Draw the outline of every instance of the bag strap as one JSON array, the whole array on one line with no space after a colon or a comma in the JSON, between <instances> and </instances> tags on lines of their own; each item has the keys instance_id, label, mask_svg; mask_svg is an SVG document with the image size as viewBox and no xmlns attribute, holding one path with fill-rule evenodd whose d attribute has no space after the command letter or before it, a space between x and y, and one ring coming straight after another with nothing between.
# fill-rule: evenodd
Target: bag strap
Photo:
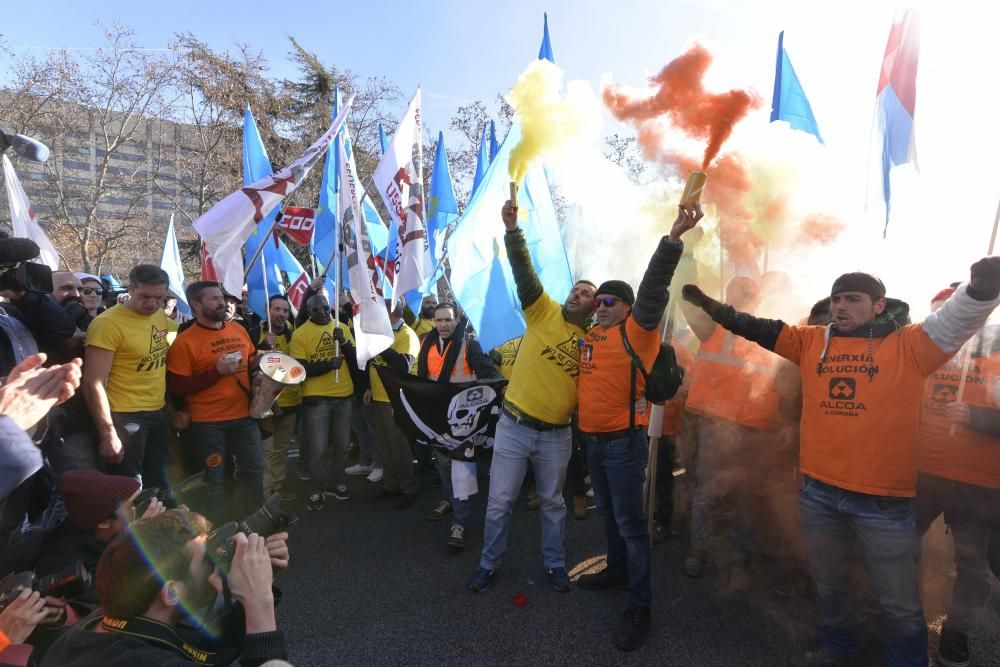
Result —
<instances>
[{"instance_id":1,"label":"bag strap","mask_svg":"<svg viewBox=\"0 0 1000 667\"><path fill-rule=\"evenodd\" d=\"M626 322L624 319L620 326L621 337L625 348L631 359L629 407L629 429L634 430L636 418L635 411L635 404L637 396L637 368L643 373L644 377L648 376L639 357L634 351L628 340L626 332Z\"/></svg>"},{"instance_id":2,"label":"bag strap","mask_svg":"<svg viewBox=\"0 0 1000 667\"><path fill-rule=\"evenodd\" d=\"M633 367L638 368L641 373L645 376L649 376L640 358L634 350L629 341L626 332L626 321L623 321L620 325L620 329L622 341L627 352L631 358Z\"/></svg>"}]
</instances>

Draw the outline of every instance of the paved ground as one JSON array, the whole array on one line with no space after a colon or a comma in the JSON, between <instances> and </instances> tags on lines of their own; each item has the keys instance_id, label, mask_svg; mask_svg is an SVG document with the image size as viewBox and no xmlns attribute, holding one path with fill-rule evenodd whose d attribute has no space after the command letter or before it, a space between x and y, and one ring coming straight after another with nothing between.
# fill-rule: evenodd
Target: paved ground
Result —
<instances>
[{"instance_id":1,"label":"paved ground","mask_svg":"<svg viewBox=\"0 0 1000 667\"><path fill-rule=\"evenodd\" d=\"M440 498L440 489L430 487L431 473L421 473L423 488L417 504L407 510L396 510L390 501L375 502L377 487L359 476L348 480L354 499L341 503L331 498L322 512L306 512L303 498L288 504L302 519L291 529L292 567L279 583L284 593L278 622L288 635L291 662L296 666L414 664L492 665L497 664L547 665L668 664L704 666L719 665L782 665L794 646L809 639L815 614L810 600L779 595L771 584L760 581L751 597L735 597L720 591L716 575L693 581L680 573L686 546L679 538L653 549L654 631L645 647L629 655L616 650L610 640L611 629L625 606L625 593L576 590L560 594L548 587L540 560L538 519L521 498L513 516L507 560L490 591L476 595L466 585L478 562L486 494L475 495L473 516L478 519L467 535L469 546L459 553L446 546L448 521L432 522L426 518ZM571 575L603 565L604 533L596 513L584 522L568 517L566 539ZM1000 665L1000 622L995 614L989 618L990 631L972 645L982 664ZM881 665L881 648L876 636L869 637L857 665ZM527 594L528 604L520 609L512 601L515 593Z\"/></svg>"}]
</instances>

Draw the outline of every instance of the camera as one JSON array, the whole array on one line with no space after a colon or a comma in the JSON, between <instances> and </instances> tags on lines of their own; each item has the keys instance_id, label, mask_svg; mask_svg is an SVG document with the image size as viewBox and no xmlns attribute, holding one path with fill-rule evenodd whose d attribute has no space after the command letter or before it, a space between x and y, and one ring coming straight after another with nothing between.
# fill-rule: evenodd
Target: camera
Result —
<instances>
[{"instance_id":1,"label":"camera","mask_svg":"<svg viewBox=\"0 0 1000 667\"><path fill-rule=\"evenodd\" d=\"M93 578L82 562L77 561L61 570L43 577L38 577L31 571L12 573L0 580L0 610L4 609L19 596L22 590L26 588L38 592L43 597L48 596L67 599L71 599L81 596L93 587Z\"/></svg>"},{"instance_id":2,"label":"camera","mask_svg":"<svg viewBox=\"0 0 1000 667\"><path fill-rule=\"evenodd\" d=\"M135 518L138 519L142 517L154 499L159 500L168 508L173 508L179 505L192 506L198 505L207 495L208 487L204 480L204 471L187 478L177 485L165 490L161 490L157 487L149 487L142 490L133 501L132 505Z\"/></svg>"},{"instance_id":3,"label":"camera","mask_svg":"<svg viewBox=\"0 0 1000 667\"><path fill-rule=\"evenodd\" d=\"M283 531L299 520L294 513L286 513L280 509L280 494L275 493L255 512L240 522L231 521L216 528L208 537L206 544L206 550L223 572L228 572L235 552L235 535L241 533L248 535L255 533L263 537L267 537Z\"/></svg>"},{"instance_id":4,"label":"camera","mask_svg":"<svg viewBox=\"0 0 1000 667\"><path fill-rule=\"evenodd\" d=\"M0 273L0 290L9 290L18 292L31 291L50 293L53 289L51 269L47 265L30 262L23 262Z\"/></svg>"}]
</instances>

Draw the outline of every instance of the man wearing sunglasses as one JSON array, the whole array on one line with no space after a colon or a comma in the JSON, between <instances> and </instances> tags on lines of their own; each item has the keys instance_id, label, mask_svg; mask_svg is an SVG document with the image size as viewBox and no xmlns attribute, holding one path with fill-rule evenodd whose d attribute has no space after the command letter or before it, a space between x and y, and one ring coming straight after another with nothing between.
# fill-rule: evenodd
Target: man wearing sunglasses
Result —
<instances>
[{"instance_id":1,"label":"man wearing sunglasses","mask_svg":"<svg viewBox=\"0 0 1000 667\"><path fill-rule=\"evenodd\" d=\"M587 333L581 353L579 389L579 425L586 448L597 508L604 520L608 543L607 566L602 571L579 578L581 589L628 588L628 607L614 632L614 644L622 650L633 650L643 645L650 629L650 547L642 501L643 478L648 455L645 428L649 421L649 405L643 397L645 378L634 367L625 339L641 360L643 368L651 369L660 349L659 325L667 304L670 281L683 251L682 234L693 228L703 216L699 205L682 205L668 236L662 238L648 265L635 300L631 286L622 280L607 280L596 290L596 326Z\"/></svg>"},{"instance_id":2,"label":"man wearing sunglasses","mask_svg":"<svg viewBox=\"0 0 1000 667\"><path fill-rule=\"evenodd\" d=\"M593 311L594 285L588 281L578 281L562 305L546 294L534 270L524 235L517 225L517 209L508 200L501 211L506 231L504 241L527 326L512 371L495 437L481 562L470 583L470 588L478 593L487 590L504 557L511 513L530 460L535 476L537 492L541 500L539 516L542 528L542 554L550 585L559 592L567 592L572 588L565 567L564 533L566 509L562 493L572 446L571 417L576 407L580 344Z\"/></svg>"}]
</instances>

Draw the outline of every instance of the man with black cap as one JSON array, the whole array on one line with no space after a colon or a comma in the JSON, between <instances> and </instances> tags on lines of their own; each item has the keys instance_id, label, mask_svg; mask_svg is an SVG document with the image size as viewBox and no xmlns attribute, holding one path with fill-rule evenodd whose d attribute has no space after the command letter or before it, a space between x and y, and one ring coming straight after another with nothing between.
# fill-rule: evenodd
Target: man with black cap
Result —
<instances>
[{"instance_id":1,"label":"man with black cap","mask_svg":"<svg viewBox=\"0 0 1000 667\"><path fill-rule=\"evenodd\" d=\"M599 514L603 515L608 543L607 565L605 570L579 578L581 589L628 588L628 607L614 632L614 644L625 651L641 647L650 630L650 546L641 494L649 447L644 428L649 422L649 405L642 397L646 379L635 368L626 344L637 354L644 368L651 369L660 349L659 325L668 301L668 287L684 247L680 237L703 217L699 206L682 205L669 235L662 238L646 269L635 300L631 286L622 280L609 280L598 286L595 297L597 325L587 333L581 352L579 387L579 426L587 452L588 466Z\"/></svg>"},{"instance_id":2,"label":"man with black cap","mask_svg":"<svg viewBox=\"0 0 1000 667\"><path fill-rule=\"evenodd\" d=\"M850 566L854 541L860 541L874 590L882 610L889 665L927 665L927 629L918 588L919 541L913 500L917 474L915 450L924 379L943 364L981 327L1000 300L1000 257L989 257L972 264L970 283L960 286L943 307L915 326L906 324L907 308L902 302L887 300L883 282L866 273L848 273L837 278L831 290L832 325L824 326L794 326L741 313L708 297L694 285L684 285L683 297L704 310L720 325L799 365L803 391L799 464L804 480L799 501L800 519L817 592L820 615L820 645L794 656L788 664L818 666L847 664L856 651L854 625L858 614L850 606Z\"/></svg>"}]
</instances>

